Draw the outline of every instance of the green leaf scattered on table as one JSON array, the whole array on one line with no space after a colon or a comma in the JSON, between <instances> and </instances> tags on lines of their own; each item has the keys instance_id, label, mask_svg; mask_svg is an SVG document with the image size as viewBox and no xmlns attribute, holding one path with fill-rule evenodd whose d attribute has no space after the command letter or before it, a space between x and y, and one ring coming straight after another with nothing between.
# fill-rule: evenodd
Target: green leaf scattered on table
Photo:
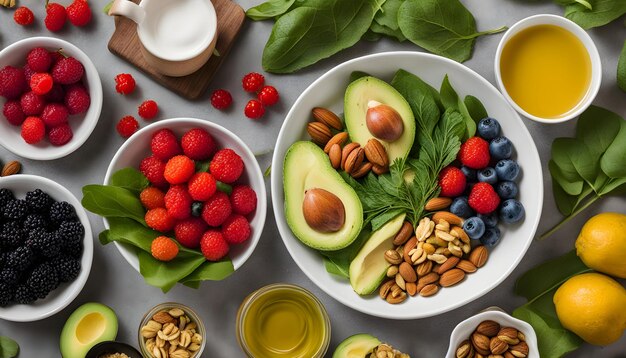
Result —
<instances>
[{"instance_id":1,"label":"green leaf scattered on table","mask_svg":"<svg viewBox=\"0 0 626 358\"><path fill-rule=\"evenodd\" d=\"M617 76L617 83L619 87L622 91L626 92L626 42L625 42L620 55L618 63Z\"/></svg>"},{"instance_id":2,"label":"green leaf scattered on table","mask_svg":"<svg viewBox=\"0 0 626 358\"><path fill-rule=\"evenodd\" d=\"M246 11L246 15L251 19L255 21L265 20L274 18L278 16L282 15L288 11L297 0L271 0L251 8Z\"/></svg>"},{"instance_id":3,"label":"green leaf scattered on table","mask_svg":"<svg viewBox=\"0 0 626 358\"><path fill-rule=\"evenodd\" d=\"M4 336L0 336L0 358L13 358L17 356L19 352L19 346L16 341L8 337Z\"/></svg>"},{"instance_id":4,"label":"green leaf scattered on table","mask_svg":"<svg viewBox=\"0 0 626 358\"><path fill-rule=\"evenodd\" d=\"M603 26L608 24L626 14L626 1L614 0L590 0L583 2L571 0L560 1L565 7L565 11L564 16L573 21L585 29Z\"/></svg>"}]
</instances>

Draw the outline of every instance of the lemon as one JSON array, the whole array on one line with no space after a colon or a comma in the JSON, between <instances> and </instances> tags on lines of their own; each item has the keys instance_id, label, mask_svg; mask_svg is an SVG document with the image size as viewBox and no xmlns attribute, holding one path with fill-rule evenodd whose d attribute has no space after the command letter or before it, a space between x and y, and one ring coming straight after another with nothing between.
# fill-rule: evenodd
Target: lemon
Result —
<instances>
[{"instance_id":1,"label":"lemon","mask_svg":"<svg viewBox=\"0 0 626 358\"><path fill-rule=\"evenodd\" d=\"M626 328L626 290L615 280L605 275L597 273L585 273L573 277L567 280L556 292L553 299L558 317L563 326L576 334L590 344L603 346L608 345L618 340Z\"/></svg>"},{"instance_id":2,"label":"lemon","mask_svg":"<svg viewBox=\"0 0 626 358\"><path fill-rule=\"evenodd\" d=\"M626 278L626 215L608 212L596 215L587 221L583 227L575 243L577 254L587 266L597 271L620 278Z\"/></svg>"}]
</instances>

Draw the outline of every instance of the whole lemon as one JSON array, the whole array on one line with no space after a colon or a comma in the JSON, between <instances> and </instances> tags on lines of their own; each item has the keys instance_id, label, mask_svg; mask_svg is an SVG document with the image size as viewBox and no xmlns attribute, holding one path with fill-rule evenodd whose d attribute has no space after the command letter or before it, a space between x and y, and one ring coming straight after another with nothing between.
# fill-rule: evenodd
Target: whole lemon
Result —
<instances>
[{"instance_id":1,"label":"whole lemon","mask_svg":"<svg viewBox=\"0 0 626 358\"><path fill-rule=\"evenodd\" d=\"M577 254L587 266L597 271L621 278L626 278L626 215L608 212L599 214L589 219L582 228L575 244Z\"/></svg>"},{"instance_id":2,"label":"whole lemon","mask_svg":"<svg viewBox=\"0 0 626 358\"><path fill-rule=\"evenodd\" d=\"M603 346L608 345L618 340L626 328L626 290L615 280L605 275L597 273L586 273L572 277L559 287L553 298L557 315L563 326L576 334L590 344Z\"/></svg>"}]
</instances>

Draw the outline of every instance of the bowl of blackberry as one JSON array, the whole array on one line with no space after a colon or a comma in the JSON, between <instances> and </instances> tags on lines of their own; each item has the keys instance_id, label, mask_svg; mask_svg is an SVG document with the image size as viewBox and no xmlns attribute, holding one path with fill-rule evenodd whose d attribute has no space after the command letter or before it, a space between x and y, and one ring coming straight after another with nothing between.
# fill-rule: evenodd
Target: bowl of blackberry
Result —
<instances>
[{"instance_id":1,"label":"bowl of blackberry","mask_svg":"<svg viewBox=\"0 0 626 358\"><path fill-rule=\"evenodd\" d=\"M0 319L23 322L39 320L55 314L70 304L81 291L89 275L93 256L92 233L86 213L74 195L67 189L54 181L34 175L14 175L0 178Z\"/></svg>"}]
</instances>

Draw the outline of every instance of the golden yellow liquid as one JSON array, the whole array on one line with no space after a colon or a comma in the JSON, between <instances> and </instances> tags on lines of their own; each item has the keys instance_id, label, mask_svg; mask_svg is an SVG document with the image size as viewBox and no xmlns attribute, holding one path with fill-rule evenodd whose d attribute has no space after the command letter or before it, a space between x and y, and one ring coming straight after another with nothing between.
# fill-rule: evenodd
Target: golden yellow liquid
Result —
<instances>
[{"instance_id":1,"label":"golden yellow liquid","mask_svg":"<svg viewBox=\"0 0 626 358\"><path fill-rule=\"evenodd\" d=\"M244 314L242 325L243 339L251 356L256 357L265 357L270 358L275 357L308 358L318 356L326 338L327 330L324 315L315 301L304 293L287 287L281 287L263 293L251 303Z\"/></svg>"},{"instance_id":2,"label":"golden yellow liquid","mask_svg":"<svg viewBox=\"0 0 626 358\"><path fill-rule=\"evenodd\" d=\"M560 118L576 107L586 95L591 81L591 59L585 47L577 37L568 31L560 27L552 25L538 25L524 30L512 37L504 46L500 62L501 76L506 90L515 103L530 114L543 118L552 119Z\"/></svg>"}]
</instances>

